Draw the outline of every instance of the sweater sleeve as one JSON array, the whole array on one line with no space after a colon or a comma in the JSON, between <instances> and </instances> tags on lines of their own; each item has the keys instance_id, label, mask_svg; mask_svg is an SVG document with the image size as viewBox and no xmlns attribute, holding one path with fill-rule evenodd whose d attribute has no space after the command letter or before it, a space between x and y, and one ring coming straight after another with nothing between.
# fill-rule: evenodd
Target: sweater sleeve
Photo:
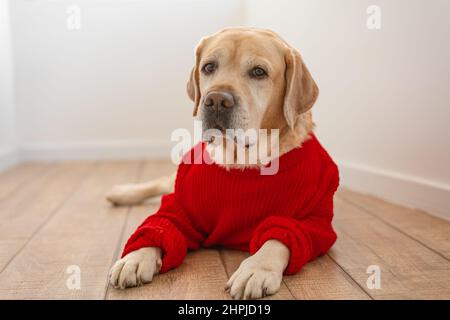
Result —
<instances>
[{"instance_id":1,"label":"sweater sleeve","mask_svg":"<svg viewBox=\"0 0 450 320\"><path fill-rule=\"evenodd\" d=\"M326 196L313 211L309 213L306 217L298 218L275 216L270 216L260 224L254 232L250 244L250 253L253 254L268 240L273 239L280 241L290 249L290 261L284 272L287 275L296 273L308 262L318 256L326 253L335 242L337 237L332 227L331 223L333 215L333 192Z\"/></svg>"},{"instance_id":2,"label":"sweater sleeve","mask_svg":"<svg viewBox=\"0 0 450 320\"><path fill-rule=\"evenodd\" d=\"M173 193L163 196L161 206L157 212L146 219L131 236L127 242L123 251L122 258L129 253L144 247L159 247L162 251L162 264L160 273L166 272L180 265L183 261L187 253L187 249L197 249L203 238L200 232L195 229L184 211L178 204Z\"/></svg>"}]
</instances>

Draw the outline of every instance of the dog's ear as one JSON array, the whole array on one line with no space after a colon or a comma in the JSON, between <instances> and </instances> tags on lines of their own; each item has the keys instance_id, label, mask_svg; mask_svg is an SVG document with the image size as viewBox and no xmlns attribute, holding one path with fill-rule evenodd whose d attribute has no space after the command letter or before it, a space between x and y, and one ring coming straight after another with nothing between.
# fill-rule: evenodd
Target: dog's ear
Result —
<instances>
[{"instance_id":1,"label":"dog's ear","mask_svg":"<svg viewBox=\"0 0 450 320\"><path fill-rule=\"evenodd\" d=\"M298 51L292 48L289 48L285 55L286 68L285 73L286 84L284 101L283 112L287 123L291 129L294 129L297 116L309 110L314 104L318 96L319 90L309 71L305 65Z\"/></svg>"},{"instance_id":2,"label":"dog's ear","mask_svg":"<svg viewBox=\"0 0 450 320\"><path fill-rule=\"evenodd\" d=\"M201 54L205 41L204 37L197 46L195 50L195 54L196 60L195 64L191 71L190 76L187 83L187 93L190 99L194 102L194 107L193 114L194 118L197 114L197 113L201 98L199 83L199 63L201 58Z\"/></svg>"},{"instance_id":3,"label":"dog's ear","mask_svg":"<svg viewBox=\"0 0 450 320\"><path fill-rule=\"evenodd\" d=\"M194 118L197 114L198 107L200 99L199 80L198 81L197 68L197 63L192 69L187 84L187 92L190 99L194 102L194 107L193 114Z\"/></svg>"}]
</instances>

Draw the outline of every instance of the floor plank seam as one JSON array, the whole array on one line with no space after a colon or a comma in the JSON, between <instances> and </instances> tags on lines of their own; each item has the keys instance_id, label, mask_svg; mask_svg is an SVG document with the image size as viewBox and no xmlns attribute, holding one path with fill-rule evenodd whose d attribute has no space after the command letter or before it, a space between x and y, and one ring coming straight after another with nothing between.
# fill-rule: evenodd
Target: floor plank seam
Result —
<instances>
[{"instance_id":1,"label":"floor plank seam","mask_svg":"<svg viewBox=\"0 0 450 320\"><path fill-rule=\"evenodd\" d=\"M132 208L131 206L128 206L122 226L118 239L117 243L113 256L113 258L110 264L110 267L112 267L113 263L117 260L120 254L121 248L121 246L129 218L131 214ZM110 289L109 280L109 271L106 276L106 281L103 300L107 300L108 294ZM145 162L141 161L138 168L137 173L136 181L138 182L141 178L145 164Z\"/></svg>"},{"instance_id":2,"label":"floor plank seam","mask_svg":"<svg viewBox=\"0 0 450 320\"><path fill-rule=\"evenodd\" d=\"M73 188L71 192L69 192L67 197L63 200L61 202L56 208L51 211L49 215L38 227L30 236L26 241L9 260L5 263L4 267L0 270L0 274L4 272L12 261L17 257L30 242L45 226L57 213L75 194L75 191L80 188L85 179L91 174L91 170L87 170L87 172ZM97 164L93 164L94 168Z\"/></svg>"},{"instance_id":3,"label":"floor plank seam","mask_svg":"<svg viewBox=\"0 0 450 320\"><path fill-rule=\"evenodd\" d=\"M219 253L219 257L223 267L228 280L230 278L230 274L229 274L227 269L226 267L225 260L223 256L223 249L219 249L218 251Z\"/></svg>"},{"instance_id":4,"label":"floor plank seam","mask_svg":"<svg viewBox=\"0 0 450 320\"><path fill-rule=\"evenodd\" d=\"M359 284L341 265L329 254L327 252L327 255L335 264L346 276L351 282L353 284L361 290L372 300L374 300L374 297L370 295L370 293L366 291L364 287Z\"/></svg>"},{"instance_id":5,"label":"floor plank seam","mask_svg":"<svg viewBox=\"0 0 450 320\"><path fill-rule=\"evenodd\" d=\"M384 265L389 266L389 264L386 260L370 247L367 244L363 243L357 239L347 232L341 230L340 229L339 234L344 234L350 239L354 242L363 247L369 252L373 255L377 257ZM388 271L393 275L395 275L395 274L389 267Z\"/></svg>"},{"instance_id":6,"label":"floor plank seam","mask_svg":"<svg viewBox=\"0 0 450 320\"><path fill-rule=\"evenodd\" d=\"M294 294L291 290L289 286L288 285L285 280L285 276L283 276L282 282L285 286L290 294L294 300L299 300Z\"/></svg>"},{"instance_id":7,"label":"floor plank seam","mask_svg":"<svg viewBox=\"0 0 450 320\"><path fill-rule=\"evenodd\" d=\"M438 255L450 263L450 259L440 252L424 243L418 239L411 235L407 233L401 229L385 220L385 219L381 218L365 207L358 204L347 198L342 196L338 196L338 198L359 209L370 215L371 217L375 218L380 221L386 225L390 227L414 241L431 251Z\"/></svg>"},{"instance_id":8,"label":"floor plank seam","mask_svg":"<svg viewBox=\"0 0 450 320\"><path fill-rule=\"evenodd\" d=\"M110 263L110 267L112 267L113 263L117 260L120 254L122 241L125 231L127 223L128 222L131 210L131 207L128 207L128 209L125 215L123 226L122 226L118 241L117 242L116 248L114 252L112 261ZM106 281L103 300L106 300L109 292L110 287L109 282L109 271L106 276Z\"/></svg>"}]
</instances>

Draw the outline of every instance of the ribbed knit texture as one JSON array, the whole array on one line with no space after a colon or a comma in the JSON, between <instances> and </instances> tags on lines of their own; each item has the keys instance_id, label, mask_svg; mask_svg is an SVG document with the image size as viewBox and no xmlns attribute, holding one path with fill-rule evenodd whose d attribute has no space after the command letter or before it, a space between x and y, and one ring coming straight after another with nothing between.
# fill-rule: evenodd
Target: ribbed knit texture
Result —
<instances>
[{"instance_id":1,"label":"ribbed knit texture","mask_svg":"<svg viewBox=\"0 0 450 320\"><path fill-rule=\"evenodd\" d=\"M222 246L254 253L269 239L279 240L290 249L290 260L284 274L293 274L299 271L304 264L318 256L327 252L336 240L336 235L331 224L333 213L333 196L339 184L338 170L334 162L320 144L314 135L301 146L279 157L279 171L274 175L261 175L259 169L234 169L228 170L215 164L194 164L194 156L201 156L204 147L201 143L185 155L178 169L174 193L163 196L161 206L157 212L147 218L129 239L121 256L143 247L156 246L162 249L163 255L161 273L165 272L180 265L186 255L188 249L194 250L200 247ZM191 159L191 164L186 163L186 159Z\"/></svg>"}]
</instances>

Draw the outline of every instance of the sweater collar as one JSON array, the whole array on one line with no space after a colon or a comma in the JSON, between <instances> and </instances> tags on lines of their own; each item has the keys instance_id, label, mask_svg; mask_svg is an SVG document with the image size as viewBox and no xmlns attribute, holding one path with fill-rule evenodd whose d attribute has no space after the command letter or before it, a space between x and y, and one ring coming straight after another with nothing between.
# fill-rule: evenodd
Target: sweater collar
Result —
<instances>
[{"instance_id":1,"label":"sweater collar","mask_svg":"<svg viewBox=\"0 0 450 320\"><path fill-rule=\"evenodd\" d=\"M301 164L304 157L309 154L318 142L317 139L313 133L311 133L306 141L303 141L302 144L277 158L278 162L279 160L277 173L287 170L292 167ZM193 164L200 163L204 165L210 165L215 166L222 170L226 171L233 174L248 175L261 175L261 169L257 167L240 169L227 169L217 164L210 158L209 154L206 150L206 143L198 143L192 150L194 153L190 152L184 156L182 161L186 162L188 158ZM265 166L269 168L274 160ZM199 158L203 156L203 159Z\"/></svg>"}]
</instances>

